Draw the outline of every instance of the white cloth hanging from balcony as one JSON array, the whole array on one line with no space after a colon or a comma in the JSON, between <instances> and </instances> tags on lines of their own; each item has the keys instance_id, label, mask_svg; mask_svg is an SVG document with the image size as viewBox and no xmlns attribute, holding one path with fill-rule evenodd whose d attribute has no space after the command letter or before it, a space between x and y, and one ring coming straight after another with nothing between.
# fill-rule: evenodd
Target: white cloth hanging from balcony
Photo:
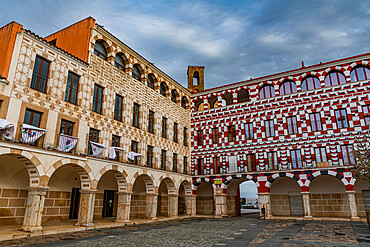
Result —
<instances>
[{"instance_id":1,"label":"white cloth hanging from balcony","mask_svg":"<svg viewBox=\"0 0 370 247\"><path fill-rule=\"evenodd\" d=\"M59 143L57 149L60 151L66 152L70 152L75 146L77 144L78 138L63 134L60 134L59 137Z\"/></svg>"},{"instance_id":2,"label":"white cloth hanging from balcony","mask_svg":"<svg viewBox=\"0 0 370 247\"><path fill-rule=\"evenodd\" d=\"M0 119L0 132L3 137L7 139L12 139L14 132L14 125L9 122L8 121L4 119Z\"/></svg>"},{"instance_id":3,"label":"white cloth hanging from balcony","mask_svg":"<svg viewBox=\"0 0 370 247\"><path fill-rule=\"evenodd\" d=\"M128 159L133 160L136 158L134 157L141 156L143 155L135 152L130 151L128 154Z\"/></svg>"},{"instance_id":4,"label":"white cloth hanging from balcony","mask_svg":"<svg viewBox=\"0 0 370 247\"><path fill-rule=\"evenodd\" d=\"M105 145L103 144L98 143L90 141L92 152L92 156L97 157L101 157L103 151L105 147Z\"/></svg>"},{"instance_id":5,"label":"white cloth hanging from balcony","mask_svg":"<svg viewBox=\"0 0 370 247\"><path fill-rule=\"evenodd\" d=\"M238 168L237 160L237 156L229 156L229 168L228 172L231 173L237 172L237 166Z\"/></svg>"},{"instance_id":6,"label":"white cloth hanging from balcony","mask_svg":"<svg viewBox=\"0 0 370 247\"><path fill-rule=\"evenodd\" d=\"M115 159L116 157L116 151L126 151L122 148L118 147L109 147L109 153L108 158L111 159Z\"/></svg>"},{"instance_id":7,"label":"white cloth hanging from balcony","mask_svg":"<svg viewBox=\"0 0 370 247\"><path fill-rule=\"evenodd\" d=\"M26 124L23 124L22 126L22 130L21 141L24 143L33 143L37 141L41 136L45 134L46 130L30 125Z\"/></svg>"}]
</instances>

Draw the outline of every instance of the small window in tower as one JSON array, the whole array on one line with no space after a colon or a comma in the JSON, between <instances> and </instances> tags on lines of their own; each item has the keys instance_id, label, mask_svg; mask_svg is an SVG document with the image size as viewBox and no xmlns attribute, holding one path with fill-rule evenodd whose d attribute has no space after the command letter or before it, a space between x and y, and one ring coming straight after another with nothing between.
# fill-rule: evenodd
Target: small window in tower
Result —
<instances>
[{"instance_id":1,"label":"small window in tower","mask_svg":"<svg viewBox=\"0 0 370 247\"><path fill-rule=\"evenodd\" d=\"M195 70L193 77L193 85L199 85L199 73L196 71Z\"/></svg>"}]
</instances>

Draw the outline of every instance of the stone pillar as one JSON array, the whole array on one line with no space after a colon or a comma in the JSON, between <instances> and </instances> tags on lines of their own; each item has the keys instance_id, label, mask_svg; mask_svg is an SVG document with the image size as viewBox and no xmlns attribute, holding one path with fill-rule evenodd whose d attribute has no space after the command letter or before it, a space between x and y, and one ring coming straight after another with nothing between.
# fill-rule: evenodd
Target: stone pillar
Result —
<instances>
[{"instance_id":1,"label":"stone pillar","mask_svg":"<svg viewBox=\"0 0 370 247\"><path fill-rule=\"evenodd\" d=\"M260 212L260 218L263 219L262 209L264 206L265 210L265 218L267 219L271 219L271 202L270 193L258 193L259 204Z\"/></svg>"},{"instance_id":2,"label":"stone pillar","mask_svg":"<svg viewBox=\"0 0 370 247\"><path fill-rule=\"evenodd\" d=\"M347 191L348 198L351 214L351 220L356 221L360 221L360 217L359 219L358 215L356 202L355 195L355 191Z\"/></svg>"},{"instance_id":3,"label":"stone pillar","mask_svg":"<svg viewBox=\"0 0 370 247\"><path fill-rule=\"evenodd\" d=\"M177 217L178 215L178 194L168 194L169 205L168 210L168 216L171 217Z\"/></svg>"},{"instance_id":4,"label":"stone pillar","mask_svg":"<svg viewBox=\"0 0 370 247\"><path fill-rule=\"evenodd\" d=\"M48 187L30 187L28 190L28 195L23 223L23 224L20 229L20 230L30 232L41 230L42 230L41 222L42 218L42 214L44 206L46 191L50 188Z\"/></svg>"},{"instance_id":5,"label":"stone pillar","mask_svg":"<svg viewBox=\"0 0 370 247\"><path fill-rule=\"evenodd\" d=\"M80 202L79 206L78 225L83 226L89 227L90 226L94 226L93 219L93 215L94 207L95 197L97 190L80 190Z\"/></svg>"},{"instance_id":6,"label":"stone pillar","mask_svg":"<svg viewBox=\"0 0 370 247\"><path fill-rule=\"evenodd\" d=\"M301 192L302 197L303 201L304 211L304 219L307 220L312 220L313 218L311 214L310 205L310 193L308 192Z\"/></svg>"},{"instance_id":7,"label":"stone pillar","mask_svg":"<svg viewBox=\"0 0 370 247\"><path fill-rule=\"evenodd\" d=\"M190 216L195 216L196 214L196 195L190 194L192 195L185 195L186 214Z\"/></svg>"},{"instance_id":8,"label":"stone pillar","mask_svg":"<svg viewBox=\"0 0 370 247\"><path fill-rule=\"evenodd\" d=\"M132 192L118 192L117 195L118 195L117 204L117 217L116 222L125 223L130 222L130 212L131 198Z\"/></svg>"},{"instance_id":9,"label":"stone pillar","mask_svg":"<svg viewBox=\"0 0 370 247\"><path fill-rule=\"evenodd\" d=\"M157 207L158 197L158 193L147 193L146 196L146 217L153 220L157 219Z\"/></svg>"},{"instance_id":10,"label":"stone pillar","mask_svg":"<svg viewBox=\"0 0 370 247\"><path fill-rule=\"evenodd\" d=\"M215 217L220 218L227 215L227 194L216 194L214 195L215 203Z\"/></svg>"}]
</instances>

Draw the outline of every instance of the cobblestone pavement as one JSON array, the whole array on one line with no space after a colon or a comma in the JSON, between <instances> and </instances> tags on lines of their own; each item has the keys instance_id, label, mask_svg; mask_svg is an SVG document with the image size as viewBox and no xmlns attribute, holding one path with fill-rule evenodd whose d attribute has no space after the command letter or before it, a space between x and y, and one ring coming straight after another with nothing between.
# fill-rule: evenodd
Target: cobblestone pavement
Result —
<instances>
[{"instance_id":1,"label":"cobblestone pavement","mask_svg":"<svg viewBox=\"0 0 370 247\"><path fill-rule=\"evenodd\" d=\"M217 219L188 219L164 222L155 222L149 224L108 229L97 229L81 232L60 234L16 240L0 242L0 246L103 246L138 246L142 247L149 246L189 246L193 247L200 246L231 246L235 247L242 246L295 246L370 246L370 231L362 222L333 222L273 220L273 221L261 220L249 217L233 217L235 218Z\"/></svg>"}]
</instances>

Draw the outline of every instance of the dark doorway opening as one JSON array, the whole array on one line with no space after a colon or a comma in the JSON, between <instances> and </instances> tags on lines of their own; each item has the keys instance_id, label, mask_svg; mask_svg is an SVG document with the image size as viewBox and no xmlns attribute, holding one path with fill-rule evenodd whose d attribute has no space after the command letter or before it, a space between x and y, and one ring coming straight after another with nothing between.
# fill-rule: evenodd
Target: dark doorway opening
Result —
<instances>
[{"instance_id":1,"label":"dark doorway opening","mask_svg":"<svg viewBox=\"0 0 370 247\"><path fill-rule=\"evenodd\" d=\"M103 210L102 215L103 218L110 217L114 216L113 215L114 207L114 199L115 191L111 190L104 190L104 191Z\"/></svg>"},{"instance_id":2,"label":"dark doorway opening","mask_svg":"<svg viewBox=\"0 0 370 247\"><path fill-rule=\"evenodd\" d=\"M80 198L80 188L72 188L71 201L70 206L69 219L78 219L79 204Z\"/></svg>"}]
</instances>

